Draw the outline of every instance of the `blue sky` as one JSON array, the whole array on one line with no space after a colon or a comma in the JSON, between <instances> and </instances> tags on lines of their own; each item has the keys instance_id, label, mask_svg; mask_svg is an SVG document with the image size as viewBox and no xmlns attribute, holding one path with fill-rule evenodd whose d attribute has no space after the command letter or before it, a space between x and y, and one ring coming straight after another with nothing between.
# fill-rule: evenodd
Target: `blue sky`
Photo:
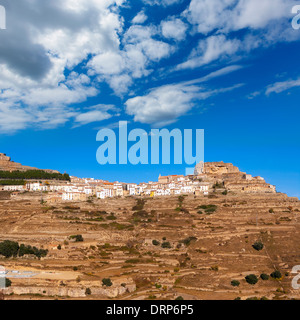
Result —
<instances>
[{"instance_id":1,"label":"blue sky","mask_svg":"<svg viewBox=\"0 0 300 320\"><path fill-rule=\"evenodd\" d=\"M245 172L263 177L280 191L292 196L300 196L299 144L300 138L299 122L300 80L300 30L292 29L292 8L300 2L289 0L137 0L132 1L118 0L89 1L77 0L53 1L31 0L0 1L6 10L6 30L0 30L0 151L10 155L15 161L41 168L51 168L82 177L91 177L129 182L156 181L159 174L184 174L186 165L99 165L96 160L96 151L100 144L95 138L99 128L115 128L119 121L129 121L129 129L142 128L148 132L153 128L205 129L205 161L218 161L231 162Z\"/></svg>"}]
</instances>

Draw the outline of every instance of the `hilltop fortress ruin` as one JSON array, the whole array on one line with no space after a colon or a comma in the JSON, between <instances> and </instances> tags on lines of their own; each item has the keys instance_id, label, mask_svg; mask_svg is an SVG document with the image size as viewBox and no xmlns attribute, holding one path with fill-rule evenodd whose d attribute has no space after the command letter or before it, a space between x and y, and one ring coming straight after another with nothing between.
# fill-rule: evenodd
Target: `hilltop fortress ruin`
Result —
<instances>
[{"instance_id":1,"label":"hilltop fortress ruin","mask_svg":"<svg viewBox=\"0 0 300 320\"><path fill-rule=\"evenodd\" d=\"M239 168L230 163L225 163L222 161L220 162L209 162L205 163L201 162L196 165L194 175L195 176L203 181L207 181L220 187L223 186L228 191L242 192L249 193L276 193L276 187L265 182L264 178L260 177L253 177L249 174L240 171Z\"/></svg>"},{"instance_id":2,"label":"hilltop fortress ruin","mask_svg":"<svg viewBox=\"0 0 300 320\"><path fill-rule=\"evenodd\" d=\"M11 171L9 172L15 171L19 171L38 170L42 170L46 172L53 173L59 173L58 171L46 169L46 170L36 168L28 166L25 166L19 163L17 163L13 161L10 160L12 159L5 154L4 153L0 153L0 171Z\"/></svg>"}]
</instances>

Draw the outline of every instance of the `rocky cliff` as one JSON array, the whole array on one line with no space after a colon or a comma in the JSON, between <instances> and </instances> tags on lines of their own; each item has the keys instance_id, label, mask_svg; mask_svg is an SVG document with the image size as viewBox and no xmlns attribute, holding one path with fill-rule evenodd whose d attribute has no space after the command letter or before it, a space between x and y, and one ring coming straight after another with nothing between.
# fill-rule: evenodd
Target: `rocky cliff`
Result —
<instances>
[{"instance_id":1,"label":"rocky cliff","mask_svg":"<svg viewBox=\"0 0 300 320\"><path fill-rule=\"evenodd\" d=\"M19 171L38 170L42 170L51 173L59 173L59 172L54 170L50 170L46 169L46 170L33 167L25 166L19 163L12 161L10 157L6 156L6 154L2 153L0 153L0 171Z\"/></svg>"}]
</instances>

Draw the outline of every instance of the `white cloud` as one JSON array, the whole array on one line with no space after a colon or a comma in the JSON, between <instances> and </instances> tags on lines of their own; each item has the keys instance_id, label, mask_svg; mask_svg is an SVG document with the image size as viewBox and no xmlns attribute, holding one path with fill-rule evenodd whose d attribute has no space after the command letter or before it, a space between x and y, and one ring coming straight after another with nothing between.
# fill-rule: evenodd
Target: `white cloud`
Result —
<instances>
[{"instance_id":1,"label":"white cloud","mask_svg":"<svg viewBox=\"0 0 300 320\"><path fill-rule=\"evenodd\" d=\"M51 128L69 121L76 113L74 108L77 103L83 102L89 97L96 96L100 92L84 73L79 74L71 71L91 55L102 55L102 59L95 66L102 70L115 74L120 71L120 64L112 64L110 60L105 58L105 54L110 53L115 62L119 49L120 41L118 33L122 31L123 21L116 9L116 5L121 5L126 0L108 0L100 1L92 0L88 2L81 0L67 0L62 3L56 0L50 2L33 0L29 3L19 0L9 2L10 14L10 27L0 34L0 101L1 105L0 116L0 131L4 132L22 129L29 126L43 128Z\"/></svg>"},{"instance_id":2,"label":"white cloud","mask_svg":"<svg viewBox=\"0 0 300 320\"><path fill-rule=\"evenodd\" d=\"M112 115L106 112L94 110L95 111L91 111L77 115L75 118L75 122L80 124L83 125L88 124L94 122L102 121L108 119L112 117Z\"/></svg>"},{"instance_id":3,"label":"white cloud","mask_svg":"<svg viewBox=\"0 0 300 320\"><path fill-rule=\"evenodd\" d=\"M232 65L220 69L210 73L203 77L196 79L184 82L182 84L186 85L190 85L204 82L208 81L217 77L223 76L233 72L239 70L243 68L243 66L237 65Z\"/></svg>"},{"instance_id":4,"label":"white cloud","mask_svg":"<svg viewBox=\"0 0 300 320\"><path fill-rule=\"evenodd\" d=\"M132 23L135 24L143 24L148 18L144 11L140 11L132 20Z\"/></svg>"},{"instance_id":5,"label":"white cloud","mask_svg":"<svg viewBox=\"0 0 300 320\"><path fill-rule=\"evenodd\" d=\"M153 26L132 25L126 32L123 37L123 50L111 51L95 55L87 64L89 75L96 75L99 82L106 81L117 95L121 96L128 91L129 86L133 83L133 79L144 77L149 75L152 71L149 67L154 63L168 57L173 51L173 47L170 45L162 41L154 39L154 36L158 34L158 29Z\"/></svg>"},{"instance_id":6,"label":"white cloud","mask_svg":"<svg viewBox=\"0 0 300 320\"><path fill-rule=\"evenodd\" d=\"M124 69L124 64L122 56L120 54L112 52L105 52L105 53L97 55L90 60L87 65L90 69L90 74L103 74L110 75L117 74L121 73Z\"/></svg>"},{"instance_id":7,"label":"white cloud","mask_svg":"<svg viewBox=\"0 0 300 320\"><path fill-rule=\"evenodd\" d=\"M166 17L169 13L166 7L180 3L183 0L143 0L149 5L159 5L164 6L165 21L158 21L156 25L147 22L148 18L145 12L152 8L141 8L132 21L127 21L121 15L120 7L129 3L125 0L67 0L62 2L58 0L45 1L33 0L2 0L3 4L9 8L8 29L0 33L0 132L9 132L29 127L52 128L74 119L77 124L91 120L104 118L116 113L106 110L89 110L80 115L77 104L100 94L101 83L106 82L118 97L123 97L134 85L152 80L148 75L157 70L164 70L159 74L165 76L174 67L168 67L173 61L169 60L167 66L163 67L163 59L169 58L175 51L181 49L177 42L184 40L187 34L192 38L197 33L202 33L200 40L176 70L193 69L212 63L218 64L230 61L260 46L268 46L279 41L293 41L299 39L300 34L288 26L292 0L191 0L190 4L182 15ZM203 91L196 84L233 71L236 66L223 68L202 78L181 84L167 86L152 90L149 94L127 100L127 111L143 122L152 123L173 121L193 108L193 101L213 92L207 89ZM276 83L268 88L266 92L281 92L287 87L297 86L297 80L284 83ZM179 102L174 111L167 88ZM243 29L243 35L236 39L230 33ZM135 110L137 100L142 106L141 110ZM148 110L148 105L152 105L156 115Z\"/></svg>"},{"instance_id":8,"label":"white cloud","mask_svg":"<svg viewBox=\"0 0 300 320\"><path fill-rule=\"evenodd\" d=\"M152 6L155 5L160 5L166 7L172 5L177 4L183 1L184 0L143 0L144 2L145 3Z\"/></svg>"},{"instance_id":9,"label":"white cloud","mask_svg":"<svg viewBox=\"0 0 300 320\"><path fill-rule=\"evenodd\" d=\"M186 35L187 26L182 20L173 18L173 19L162 21L161 26L162 30L162 34L165 38L178 40L179 41L184 39Z\"/></svg>"},{"instance_id":10,"label":"white cloud","mask_svg":"<svg viewBox=\"0 0 300 320\"><path fill-rule=\"evenodd\" d=\"M106 105L100 104L87 108L90 110L89 111L76 114L75 117L74 121L75 123L74 127L76 127L84 125L95 122L101 122L101 121L109 119L115 116L119 116L119 113L120 109L119 109L113 105Z\"/></svg>"},{"instance_id":11,"label":"white cloud","mask_svg":"<svg viewBox=\"0 0 300 320\"><path fill-rule=\"evenodd\" d=\"M178 84L170 84L172 85L167 85L157 88L152 89L149 93L143 96L137 96L126 101L126 110L127 114L134 116L134 121L143 123L152 124L158 127L164 126L173 123L181 116L187 113L194 107L196 102L200 100L204 100L211 96L228 91L233 90L241 86L240 84L229 88L224 88L213 90L208 89L194 85Z\"/></svg>"},{"instance_id":12,"label":"white cloud","mask_svg":"<svg viewBox=\"0 0 300 320\"><path fill-rule=\"evenodd\" d=\"M192 0L185 14L189 21L196 26L198 32L205 34L207 34L217 29L225 32L247 28L257 29L265 27L271 22L282 18L286 18L291 16L291 9L295 1L293 0L214 0Z\"/></svg>"},{"instance_id":13,"label":"white cloud","mask_svg":"<svg viewBox=\"0 0 300 320\"><path fill-rule=\"evenodd\" d=\"M223 35L215 35L202 40L200 40L197 48L193 50L190 56L187 61L177 66L177 69L195 68L209 63L218 59L218 60L226 58L236 54L242 45L240 40L236 39L228 39Z\"/></svg>"},{"instance_id":14,"label":"white cloud","mask_svg":"<svg viewBox=\"0 0 300 320\"><path fill-rule=\"evenodd\" d=\"M280 93L284 91L288 90L295 87L299 87L300 85L300 77L299 79L293 80L289 80L281 82L277 82L269 86L266 91L266 95L268 95L272 93Z\"/></svg>"},{"instance_id":15,"label":"white cloud","mask_svg":"<svg viewBox=\"0 0 300 320\"><path fill-rule=\"evenodd\" d=\"M194 33L201 33L207 37L199 42L198 48L192 50L191 54L187 61L179 65L178 69L191 68L195 68L212 62L220 58L235 57L238 52L240 57L259 47L267 47L276 43L284 41L294 41L300 39L300 33L295 33L290 26L291 10L296 1L292 0L192 0L188 8L183 14L194 27ZM243 36L239 36L239 39L232 39L232 32L243 30Z\"/></svg>"},{"instance_id":16,"label":"white cloud","mask_svg":"<svg viewBox=\"0 0 300 320\"><path fill-rule=\"evenodd\" d=\"M134 121L143 123L154 124L158 126L165 125L173 122L180 116L184 114L192 108L193 104L193 99L197 96L198 88L193 86L187 87L176 85L167 85L153 90L148 94L144 96L140 96L129 99L126 103L126 112L130 115L134 115Z\"/></svg>"}]
</instances>

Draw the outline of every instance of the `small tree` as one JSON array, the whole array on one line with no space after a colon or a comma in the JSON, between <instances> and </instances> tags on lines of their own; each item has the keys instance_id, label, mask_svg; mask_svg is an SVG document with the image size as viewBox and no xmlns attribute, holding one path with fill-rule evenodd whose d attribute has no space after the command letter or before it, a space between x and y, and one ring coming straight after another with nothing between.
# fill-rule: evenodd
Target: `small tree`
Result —
<instances>
[{"instance_id":1,"label":"small tree","mask_svg":"<svg viewBox=\"0 0 300 320\"><path fill-rule=\"evenodd\" d=\"M86 288L85 293L87 295L91 295L91 289L90 288Z\"/></svg>"},{"instance_id":2,"label":"small tree","mask_svg":"<svg viewBox=\"0 0 300 320\"><path fill-rule=\"evenodd\" d=\"M269 280L269 275L263 273L263 274L260 275L260 278L265 281L265 280Z\"/></svg>"},{"instance_id":3,"label":"small tree","mask_svg":"<svg viewBox=\"0 0 300 320\"><path fill-rule=\"evenodd\" d=\"M258 281L258 279L256 275L252 274L248 275L245 277L247 283L252 284L250 285L255 285Z\"/></svg>"},{"instance_id":4,"label":"small tree","mask_svg":"<svg viewBox=\"0 0 300 320\"><path fill-rule=\"evenodd\" d=\"M10 287L12 283L10 279L6 278L5 279L5 287Z\"/></svg>"},{"instance_id":5,"label":"small tree","mask_svg":"<svg viewBox=\"0 0 300 320\"><path fill-rule=\"evenodd\" d=\"M252 246L255 250L259 251L263 249L264 246L262 242L260 241L256 241Z\"/></svg>"},{"instance_id":6,"label":"small tree","mask_svg":"<svg viewBox=\"0 0 300 320\"><path fill-rule=\"evenodd\" d=\"M236 287L240 285L240 282L237 280L232 280L231 283L232 286Z\"/></svg>"},{"instance_id":7,"label":"small tree","mask_svg":"<svg viewBox=\"0 0 300 320\"><path fill-rule=\"evenodd\" d=\"M281 279L282 277L282 275L280 271L277 270L273 272L273 274L272 272L270 276L274 279Z\"/></svg>"},{"instance_id":8,"label":"small tree","mask_svg":"<svg viewBox=\"0 0 300 320\"><path fill-rule=\"evenodd\" d=\"M154 246L158 246L160 243L159 241L155 240L153 240L152 243Z\"/></svg>"},{"instance_id":9,"label":"small tree","mask_svg":"<svg viewBox=\"0 0 300 320\"><path fill-rule=\"evenodd\" d=\"M171 244L168 242L163 242L161 246L162 248L166 248L170 249L171 248Z\"/></svg>"}]
</instances>

